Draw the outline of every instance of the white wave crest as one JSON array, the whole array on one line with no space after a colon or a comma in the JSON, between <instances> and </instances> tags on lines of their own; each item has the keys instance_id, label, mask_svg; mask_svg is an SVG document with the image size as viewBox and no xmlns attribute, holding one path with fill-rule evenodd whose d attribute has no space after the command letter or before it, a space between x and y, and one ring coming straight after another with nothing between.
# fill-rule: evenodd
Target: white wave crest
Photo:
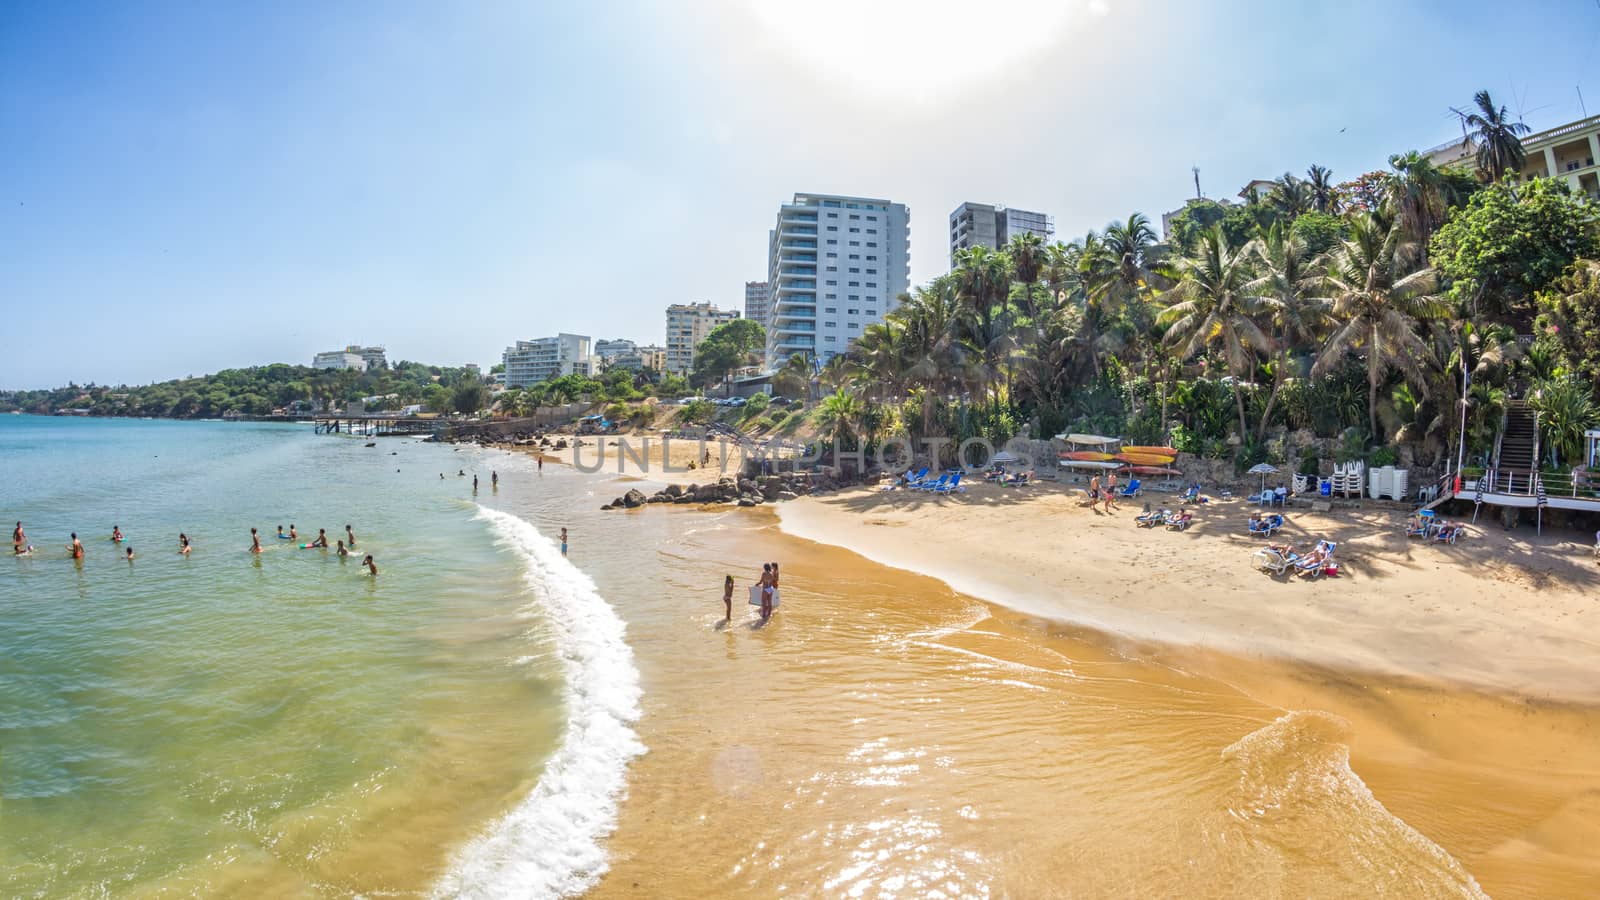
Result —
<instances>
[{"instance_id":1,"label":"white wave crest","mask_svg":"<svg viewBox=\"0 0 1600 900\"><path fill-rule=\"evenodd\" d=\"M491 523L501 544L524 554L527 562L526 581L534 602L550 617L566 671L567 731L530 795L463 848L433 893L440 897L562 897L578 894L593 886L605 872L609 863L601 841L614 829L629 762L646 750L630 726L639 716L640 683L631 650L624 639L625 625L587 577L561 556L558 547L528 522L499 511L480 507L477 515Z\"/></svg>"}]
</instances>

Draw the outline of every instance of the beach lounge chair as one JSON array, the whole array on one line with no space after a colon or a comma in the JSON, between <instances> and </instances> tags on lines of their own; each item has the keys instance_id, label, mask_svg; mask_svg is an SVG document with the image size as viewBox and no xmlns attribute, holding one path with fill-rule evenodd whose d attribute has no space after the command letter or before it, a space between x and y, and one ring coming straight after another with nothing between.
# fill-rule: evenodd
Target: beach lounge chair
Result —
<instances>
[{"instance_id":1,"label":"beach lounge chair","mask_svg":"<svg viewBox=\"0 0 1600 900\"><path fill-rule=\"evenodd\" d=\"M1200 495L1200 485L1194 484L1184 493L1181 499L1185 502L1198 502Z\"/></svg>"},{"instance_id":2,"label":"beach lounge chair","mask_svg":"<svg viewBox=\"0 0 1600 900\"><path fill-rule=\"evenodd\" d=\"M1193 515L1185 510L1167 516L1165 520L1165 524L1168 529L1175 529L1179 531L1184 531L1192 523Z\"/></svg>"},{"instance_id":3,"label":"beach lounge chair","mask_svg":"<svg viewBox=\"0 0 1600 900\"><path fill-rule=\"evenodd\" d=\"M1008 478L1004 478L999 482L1003 486L1021 487L1030 484L1034 473L1030 471L1031 472L1019 473Z\"/></svg>"},{"instance_id":4,"label":"beach lounge chair","mask_svg":"<svg viewBox=\"0 0 1600 900\"><path fill-rule=\"evenodd\" d=\"M1456 543L1462 527L1459 523L1443 522L1438 526L1433 538L1434 541L1452 544Z\"/></svg>"},{"instance_id":5,"label":"beach lounge chair","mask_svg":"<svg viewBox=\"0 0 1600 900\"><path fill-rule=\"evenodd\" d=\"M1427 538L1430 530L1428 521L1418 516L1415 516L1408 520L1405 529L1405 533L1408 538L1413 537L1418 537Z\"/></svg>"},{"instance_id":6,"label":"beach lounge chair","mask_svg":"<svg viewBox=\"0 0 1600 900\"><path fill-rule=\"evenodd\" d=\"M1252 534L1256 534L1269 536L1282 528L1284 522L1283 515L1273 514L1256 519L1252 519L1249 524L1249 529Z\"/></svg>"},{"instance_id":7,"label":"beach lounge chair","mask_svg":"<svg viewBox=\"0 0 1600 900\"><path fill-rule=\"evenodd\" d=\"M918 490L930 491L936 490L949 482L952 476L947 473L941 475L936 481L930 482L922 482L912 486Z\"/></svg>"},{"instance_id":8,"label":"beach lounge chair","mask_svg":"<svg viewBox=\"0 0 1600 900\"><path fill-rule=\"evenodd\" d=\"M1140 479L1136 478L1131 480L1128 485L1117 495L1122 498L1132 498L1138 496L1141 490L1142 484Z\"/></svg>"},{"instance_id":9,"label":"beach lounge chair","mask_svg":"<svg viewBox=\"0 0 1600 900\"><path fill-rule=\"evenodd\" d=\"M1144 511L1135 517L1135 524L1141 527L1150 527L1164 522L1170 510L1166 509L1153 510L1146 504Z\"/></svg>"},{"instance_id":10,"label":"beach lounge chair","mask_svg":"<svg viewBox=\"0 0 1600 900\"><path fill-rule=\"evenodd\" d=\"M1320 577L1325 571L1332 559L1336 544L1322 539L1311 553L1307 554L1294 564L1296 572L1303 577L1314 579Z\"/></svg>"},{"instance_id":11,"label":"beach lounge chair","mask_svg":"<svg viewBox=\"0 0 1600 900\"><path fill-rule=\"evenodd\" d=\"M1252 563L1254 567L1263 571L1269 571L1276 575L1281 575L1291 566L1296 564L1302 557L1289 545L1270 545L1255 552L1252 557Z\"/></svg>"},{"instance_id":12,"label":"beach lounge chair","mask_svg":"<svg viewBox=\"0 0 1600 900\"><path fill-rule=\"evenodd\" d=\"M944 484L930 489L935 493L951 493L966 490L959 486L963 473L957 472Z\"/></svg>"}]
</instances>

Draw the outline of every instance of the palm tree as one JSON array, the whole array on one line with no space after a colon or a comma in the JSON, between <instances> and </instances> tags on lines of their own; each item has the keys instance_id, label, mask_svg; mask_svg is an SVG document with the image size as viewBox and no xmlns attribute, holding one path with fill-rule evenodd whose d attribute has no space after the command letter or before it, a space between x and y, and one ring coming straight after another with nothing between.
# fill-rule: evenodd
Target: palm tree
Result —
<instances>
[{"instance_id":1,"label":"palm tree","mask_svg":"<svg viewBox=\"0 0 1600 900\"><path fill-rule=\"evenodd\" d=\"M1312 193L1306 184L1291 174L1286 172L1277 180L1268 197L1269 202L1282 218L1291 221L1312 207Z\"/></svg>"},{"instance_id":2,"label":"palm tree","mask_svg":"<svg viewBox=\"0 0 1600 900\"><path fill-rule=\"evenodd\" d=\"M840 387L832 394L823 399L818 411L817 422L822 434L826 435L836 444L841 445L854 435L862 412L862 406L860 400Z\"/></svg>"},{"instance_id":3,"label":"palm tree","mask_svg":"<svg viewBox=\"0 0 1600 900\"><path fill-rule=\"evenodd\" d=\"M1012 276L1011 262L1005 253L980 246L957 252L956 258L955 283L962 310L962 334L986 369L986 381L992 382L999 370L1001 360L1010 350L1009 299Z\"/></svg>"},{"instance_id":4,"label":"palm tree","mask_svg":"<svg viewBox=\"0 0 1600 900\"><path fill-rule=\"evenodd\" d=\"M1386 207L1410 240L1409 246L1403 248L1401 254L1419 263L1433 233L1443 222L1449 209L1462 199L1448 176L1419 152L1393 155L1389 161L1393 171L1386 180Z\"/></svg>"},{"instance_id":5,"label":"palm tree","mask_svg":"<svg viewBox=\"0 0 1600 900\"><path fill-rule=\"evenodd\" d=\"M1274 223L1266 233L1248 246L1247 250L1259 275L1244 286L1246 291L1267 301L1267 311L1277 336L1277 358L1273 367L1274 383L1262 415L1258 436L1264 436L1273 408L1288 377L1290 348L1314 344L1326 330L1332 305L1329 300L1315 295L1319 279L1304 241L1281 223Z\"/></svg>"},{"instance_id":6,"label":"palm tree","mask_svg":"<svg viewBox=\"0 0 1600 900\"><path fill-rule=\"evenodd\" d=\"M780 367L773 372L772 385L774 393L780 396L809 399L812 369L808 359L803 353L795 353Z\"/></svg>"},{"instance_id":7,"label":"palm tree","mask_svg":"<svg viewBox=\"0 0 1600 900\"><path fill-rule=\"evenodd\" d=\"M1325 214L1337 212L1337 195L1329 168L1314 164L1309 167L1305 184L1310 194L1311 207L1316 211Z\"/></svg>"},{"instance_id":8,"label":"palm tree","mask_svg":"<svg viewBox=\"0 0 1600 900\"><path fill-rule=\"evenodd\" d=\"M1468 113L1452 108L1460 120L1463 131L1463 149L1475 148L1480 178L1492 182L1498 181L1509 171L1520 172L1527 156L1519 138L1531 130L1523 122L1510 122L1506 106L1495 107L1487 90L1480 90L1473 96L1477 111Z\"/></svg>"},{"instance_id":9,"label":"palm tree","mask_svg":"<svg viewBox=\"0 0 1600 900\"><path fill-rule=\"evenodd\" d=\"M1398 370L1415 386L1426 393L1428 389L1421 363L1428 350L1417 334L1420 322L1447 314L1447 305L1432 293L1437 287L1437 274L1430 268L1414 269L1401 251L1402 228L1397 223L1385 229L1369 215L1351 220L1351 237L1333 252L1322 286L1332 296L1334 317L1340 321L1312 369L1313 377L1321 377L1333 369L1353 350L1364 351L1367 359L1369 427L1374 440L1379 438L1377 424L1377 395L1380 387L1391 371Z\"/></svg>"},{"instance_id":10,"label":"palm tree","mask_svg":"<svg viewBox=\"0 0 1600 900\"><path fill-rule=\"evenodd\" d=\"M1221 352L1235 381L1234 388L1241 438L1248 434L1243 403L1244 381L1253 367L1254 351L1264 354L1272 352L1273 343L1253 318L1262 315L1267 307L1263 300L1246 292L1250 274L1249 261L1244 252L1231 250L1219 224L1202 235L1195 258L1180 261L1181 281L1165 296L1175 301L1160 314L1158 321L1169 326L1164 342L1180 346L1179 359L1190 359L1211 347Z\"/></svg>"}]
</instances>

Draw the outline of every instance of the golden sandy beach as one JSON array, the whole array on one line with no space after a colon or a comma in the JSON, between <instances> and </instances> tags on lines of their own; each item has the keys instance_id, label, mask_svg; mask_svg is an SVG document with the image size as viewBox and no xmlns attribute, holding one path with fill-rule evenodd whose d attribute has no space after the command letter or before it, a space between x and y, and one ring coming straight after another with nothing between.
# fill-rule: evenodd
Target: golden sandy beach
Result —
<instances>
[{"instance_id":1,"label":"golden sandy beach","mask_svg":"<svg viewBox=\"0 0 1600 900\"><path fill-rule=\"evenodd\" d=\"M1110 516L1084 508L1065 487L1045 483L1026 494L987 486L944 499L860 489L753 510L651 507L600 514L593 527L621 536L642 527L665 542L673 564L656 611L641 608L629 625L644 680L646 710L637 730L650 752L634 762L599 896L1402 897L1591 897L1600 883L1600 708L1594 704L1597 648L1584 629L1598 575L1586 548L1478 528L1456 547L1404 542L1396 509L1291 514L1287 540L1338 539L1342 577L1315 582L1275 579L1251 569L1243 503L1209 505L1188 534L1134 528L1135 503ZM744 584L764 558L784 561L785 605L764 628L741 606L725 625L714 584L728 570ZM626 553L592 570L607 593ZM595 481L593 497L620 492L628 479Z\"/></svg>"}]
</instances>

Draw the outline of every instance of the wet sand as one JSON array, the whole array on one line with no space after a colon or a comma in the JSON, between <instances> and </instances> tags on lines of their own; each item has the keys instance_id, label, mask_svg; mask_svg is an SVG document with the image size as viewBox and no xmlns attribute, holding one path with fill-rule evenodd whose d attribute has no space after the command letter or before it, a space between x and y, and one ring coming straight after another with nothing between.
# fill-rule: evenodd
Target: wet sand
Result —
<instances>
[{"instance_id":1,"label":"wet sand","mask_svg":"<svg viewBox=\"0 0 1600 900\"><path fill-rule=\"evenodd\" d=\"M785 605L765 627L745 608L726 627L712 591L666 634L631 629L646 685L646 713L638 729L650 752L634 763L618 829L608 843L613 865L593 896L1240 896L1593 896L1600 883L1600 864L1587 849L1600 839L1595 806L1600 793L1600 713L1588 707L1500 698L1457 687L1366 675L1117 637L985 604L929 578L882 567L848 552L754 527L772 514L758 510L723 514L718 528L685 539L684 556L707 559L780 557L785 563ZM692 522L696 513L677 509L628 513Z\"/></svg>"}]
</instances>

